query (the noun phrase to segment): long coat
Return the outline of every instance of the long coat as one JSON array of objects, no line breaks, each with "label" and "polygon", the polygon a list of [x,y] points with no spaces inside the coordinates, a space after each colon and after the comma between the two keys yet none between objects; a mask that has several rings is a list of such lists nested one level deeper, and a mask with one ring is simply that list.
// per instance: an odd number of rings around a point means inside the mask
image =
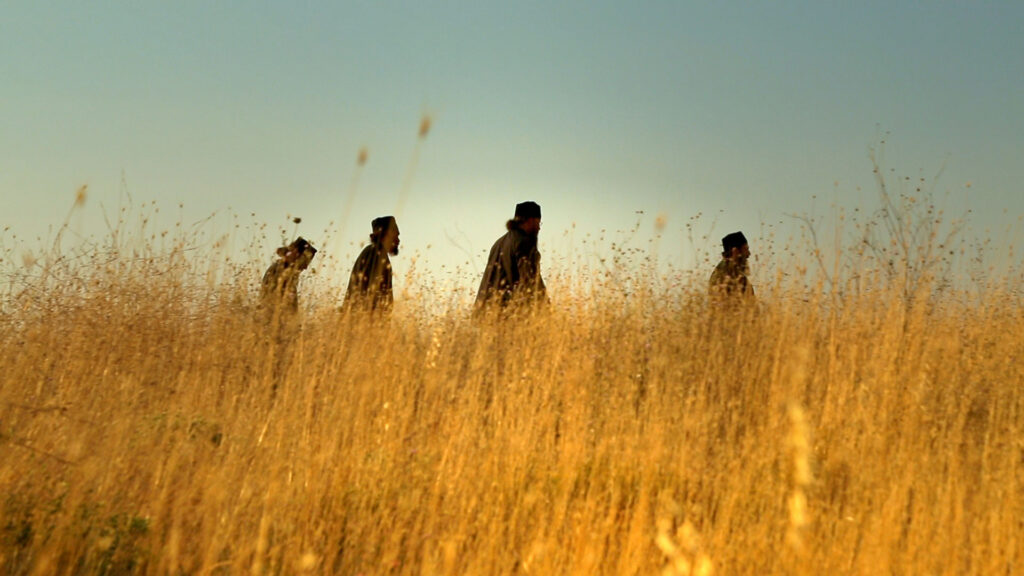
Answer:
[{"label": "long coat", "polygon": [[267,270],[262,278],[260,296],[261,306],[269,312],[278,311],[288,313],[296,313],[298,309],[298,283],[301,270],[292,263],[282,260],[276,260]]},{"label": "long coat", "polygon": [[390,311],[393,304],[392,271],[390,260],[386,251],[377,244],[370,244],[364,248],[358,257],[352,269],[343,307],[347,310],[354,308],[370,311]]},{"label": "long coat", "polygon": [[725,258],[717,265],[709,280],[709,292],[713,299],[722,299],[734,296],[754,297],[754,289],[748,278],[748,270],[746,265],[729,259]]},{"label": "long coat", "polygon": [[478,307],[486,304],[497,303],[504,306],[512,302],[526,302],[531,301],[546,302],[546,289],[540,272],[540,254],[537,248],[537,237],[526,233],[517,227],[513,227],[495,242],[491,249],[476,300]]}]

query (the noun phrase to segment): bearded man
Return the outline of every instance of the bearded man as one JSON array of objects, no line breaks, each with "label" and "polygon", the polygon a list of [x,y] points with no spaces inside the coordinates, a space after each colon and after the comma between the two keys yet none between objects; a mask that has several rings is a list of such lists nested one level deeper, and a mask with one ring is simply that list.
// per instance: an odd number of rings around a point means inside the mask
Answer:
[{"label": "bearded man", "polygon": [[722,260],[716,267],[710,278],[709,285],[709,291],[713,300],[720,301],[729,300],[735,297],[754,299],[754,290],[748,278],[749,273],[748,262],[750,252],[747,240],[742,232],[734,232],[722,238],[723,247]]},{"label": "bearded man", "polygon": [[546,288],[541,275],[540,264],[540,254],[537,247],[537,240],[541,226],[541,208],[536,202],[528,201],[516,205],[514,217],[506,223],[507,232],[493,244],[478,292],[475,306],[480,310],[493,304],[504,308],[514,304],[547,303]]},{"label": "bearded man", "polygon": [[389,313],[393,304],[392,269],[389,256],[398,255],[400,242],[398,224],[393,216],[382,216],[371,221],[372,232],[370,236],[371,243],[364,248],[356,260],[351,273],[343,307],[344,311],[356,309],[370,312]]}]

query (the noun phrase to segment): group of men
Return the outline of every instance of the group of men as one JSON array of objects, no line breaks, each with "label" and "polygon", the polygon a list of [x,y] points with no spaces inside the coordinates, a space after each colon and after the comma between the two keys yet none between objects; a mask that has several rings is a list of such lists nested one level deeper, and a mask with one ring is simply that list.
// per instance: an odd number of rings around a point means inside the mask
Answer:
[{"label": "group of men", "polygon": [[[537,240],[541,226],[541,208],[536,202],[526,201],[516,205],[514,217],[506,222],[506,232],[492,246],[476,298],[477,312],[492,308],[502,309],[548,303],[546,289],[541,273]],[[388,314],[393,304],[392,271],[390,257],[399,254],[400,232],[394,216],[384,216],[372,220],[371,242],[361,251],[352,269],[342,310],[346,312],[359,311]],[[317,251],[306,239],[300,237],[290,244],[277,250],[278,258],[263,275],[261,290],[261,304],[266,310],[292,313],[298,311],[298,281],[300,273],[309,266]],[[714,301],[753,298],[753,288],[749,281],[747,261],[750,253],[747,241],[741,231],[724,236],[722,260],[711,275],[709,290]]]}]

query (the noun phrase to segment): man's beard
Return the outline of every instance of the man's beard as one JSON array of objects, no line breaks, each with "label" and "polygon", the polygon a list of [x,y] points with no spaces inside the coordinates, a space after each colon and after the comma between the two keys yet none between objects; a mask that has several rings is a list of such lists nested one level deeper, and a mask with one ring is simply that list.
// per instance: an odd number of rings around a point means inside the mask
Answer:
[{"label": "man's beard", "polygon": [[398,255],[399,253],[399,248],[396,244],[396,246],[392,247],[390,251],[389,252],[390,255]]}]

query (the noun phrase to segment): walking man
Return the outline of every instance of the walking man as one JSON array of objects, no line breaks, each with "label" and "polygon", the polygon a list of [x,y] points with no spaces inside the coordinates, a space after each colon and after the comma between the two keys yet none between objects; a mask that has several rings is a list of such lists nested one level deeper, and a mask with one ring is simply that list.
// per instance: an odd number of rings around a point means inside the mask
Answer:
[{"label": "walking man", "polygon": [[713,300],[721,302],[735,297],[754,298],[754,290],[748,279],[748,260],[750,253],[747,240],[742,232],[735,232],[725,236],[722,240],[723,246],[722,261],[717,265],[710,278],[709,287],[709,292]]},{"label": "walking man", "polygon": [[371,243],[363,249],[353,266],[343,306],[343,312],[354,309],[372,312],[389,313],[393,304],[392,269],[389,255],[397,255],[399,251],[399,229],[394,216],[384,216],[372,220]]},{"label": "walking man", "polygon": [[476,300],[477,310],[495,304],[503,308],[513,304],[547,303],[546,289],[540,271],[540,254],[537,247],[537,240],[541,225],[541,207],[534,202],[528,201],[516,205],[514,217],[506,223],[507,232],[495,242],[491,249]]},{"label": "walking man", "polygon": [[298,310],[298,283],[301,272],[308,268],[317,251],[309,242],[302,237],[298,237],[290,245],[276,249],[278,258],[267,270],[262,278],[260,295],[261,305],[267,313],[275,316],[292,315],[296,314]]}]

